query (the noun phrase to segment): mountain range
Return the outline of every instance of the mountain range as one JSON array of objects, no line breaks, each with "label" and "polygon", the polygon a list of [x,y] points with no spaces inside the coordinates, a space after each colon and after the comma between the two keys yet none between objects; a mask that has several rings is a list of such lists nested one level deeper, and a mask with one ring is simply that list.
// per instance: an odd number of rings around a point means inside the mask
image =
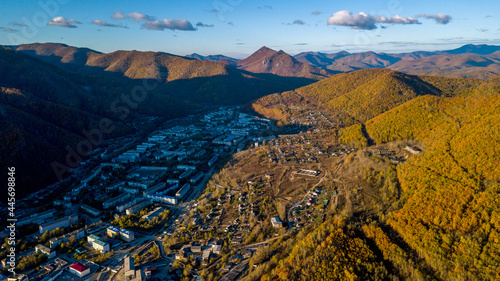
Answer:
[{"label": "mountain range", "polygon": [[[303,117],[308,118],[311,112],[319,113],[331,126],[321,127],[317,136],[326,138],[325,145],[356,146],[360,149],[340,158],[334,172],[350,166],[356,173],[341,178],[334,174],[335,183],[321,180],[312,187],[325,190],[333,185],[343,186],[343,193],[327,193],[332,199],[345,198],[345,212],[332,207],[335,215],[311,217],[312,224],[295,234],[278,236],[267,257],[249,265],[253,273],[257,272],[266,280],[346,279],[359,280],[500,280],[500,238],[500,105],[499,46],[469,45],[449,51],[394,54],[368,52],[353,54],[342,52],[333,54],[304,53],[294,56],[264,47],[242,61],[220,56],[199,56],[185,57],[159,52],[118,51],[106,54],[88,49],[52,43],[14,46],[0,48],[0,167],[16,166],[16,191],[20,197],[56,181],[51,165],[54,161],[65,162],[69,150],[86,138],[87,132],[97,128],[103,120],[110,120],[116,127],[103,138],[108,139],[131,135],[136,132],[133,121],[146,117],[159,117],[160,121],[198,112],[203,109],[230,104],[245,104],[259,114],[286,126]],[[123,112],[115,112],[113,105],[132,94],[135,89],[146,89],[147,97],[123,118]],[[376,207],[366,216],[348,210],[351,199],[367,195],[379,206],[388,205],[386,212]],[[349,165],[362,162],[387,165],[388,170],[376,170]],[[404,156],[393,158],[382,155],[392,146],[399,146]],[[264,146],[249,152],[259,159],[266,155]],[[364,183],[380,191],[380,198],[363,189]],[[273,230],[267,217],[262,224]],[[417,144],[422,150],[405,146]],[[303,145],[302,150],[311,150],[312,146]],[[321,157],[334,157],[330,152]],[[297,176],[297,183],[306,181]],[[3,172],[0,180],[7,182]],[[436,73],[447,77],[429,76]]]},{"label": "mountain range", "polygon": [[[237,60],[222,56],[198,56],[184,57],[161,52],[118,51],[106,54],[86,48],[79,48],[57,43],[36,43],[16,46],[6,46],[0,49],[0,81],[1,93],[0,113],[5,117],[0,121],[5,142],[0,150],[2,165],[26,163],[25,171],[39,176],[22,178],[35,180],[24,183],[34,190],[55,180],[53,173],[46,170],[50,161],[60,160],[66,155],[65,144],[72,145],[83,139],[82,131],[94,128],[99,120],[106,118],[116,121],[117,129],[108,138],[130,134],[133,130],[126,123],[137,116],[156,116],[164,118],[176,118],[212,106],[252,103],[253,108],[258,112],[286,123],[298,108],[305,110],[321,108],[337,126],[344,127],[368,120],[393,107],[425,94],[440,96],[452,95],[456,89],[471,88],[481,81],[471,79],[459,80],[409,75],[404,73],[432,74],[438,73],[444,76],[469,76],[485,79],[498,73],[498,46],[468,45],[454,50],[435,52],[417,52],[395,55],[370,52],[354,54],[343,52],[333,54],[303,53],[293,57],[283,52],[263,47],[244,60]],[[145,83],[156,86],[148,90],[148,98],[132,111],[128,120],[122,120],[112,109],[113,103]],[[385,69],[354,71],[359,68],[384,68],[403,70],[396,72]],[[37,161],[26,161],[26,154]],[[295,103],[305,101],[300,106]]]},{"label": "mountain range", "polygon": [[[128,123],[140,116],[152,116],[171,119],[196,112],[207,107],[246,103],[261,96],[306,85],[316,81],[307,78],[283,77],[272,74],[256,74],[234,68],[222,63],[202,61],[162,53],[127,51],[120,51],[104,54],[87,49],[49,43],[0,48],[0,113],[3,117],[0,121],[3,142],[0,148],[0,165],[19,167],[19,184],[28,187],[19,192],[19,197],[57,180],[50,164],[56,161],[63,163],[68,152],[66,146],[73,147],[85,138],[83,132],[98,128],[100,120],[107,119],[114,121],[115,127],[112,134],[105,135],[106,139],[129,135],[134,131]],[[146,89],[147,98],[132,108],[124,109],[126,97],[131,97],[135,89]]]},{"label": "mountain range", "polygon": [[[285,76],[301,74],[304,76],[304,71],[296,70],[305,68],[307,73],[317,74],[324,77],[336,73],[369,68],[388,68],[410,74],[427,75],[435,75],[453,77],[487,79],[500,74],[500,46],[484,45],[475,45],[469,44],[455,49],[442,51],[418,51],[398,54],[369,52],[351,53],[344,51],[335,53],[303,52],[292,57],[281,51],[276,51],[263,47],[247,58],[241,60],[231,59],[231,65],[254,72],[267,73],[272,73]],[[195,58],[203,60],[217,60],[212,56]],[[300,63],[311,65],[316,68],[303,67]],[[282,57],[276,60],[275,57]],[[224,60],[229,59],[224,56]]]},{"label": "mountain range", "polygon": [[418,51],[406,53],[379,53],[371,52],[351,53],[344,51],[335,53],[305,52],[292,56],[282,51],[276,51],[264,46],[245,59],[240,60],[222,55],[214,55],[204,56],[197,54],[182,56],[159,52],[118,51],[106,54],[86,48],[78,48],[56,43],[37,43],[10,47],[16,50],[38,58],[67,70],[74,71],[83,74],[115,74],[134,79],[163,79],[169,81],[199,77],[208,77],[218,75],[228,75],[228,67],[253,73],[262,73],[273,74],[284,77],[299,77],[315,80],[319,80],[338,73],[370,68],[388,68],[409,74],[446,76],[450,77],[487,79],[500,74],[500,46],[486,45],[465,45],[456,49],[440,51]]}]

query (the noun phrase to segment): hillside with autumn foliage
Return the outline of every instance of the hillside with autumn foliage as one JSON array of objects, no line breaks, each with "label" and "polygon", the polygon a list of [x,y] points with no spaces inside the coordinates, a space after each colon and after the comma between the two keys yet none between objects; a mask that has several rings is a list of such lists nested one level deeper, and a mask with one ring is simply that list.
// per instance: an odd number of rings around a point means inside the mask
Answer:
[{"label": "hillside with autumn foliage", "polygon": [[[500,122],[500,100],[498,91],[485,90],[467,96],[447,98],[443,97],[422,97],[390,111],[366,123],[367,131],[377,142],[381,143],[404,139],[415,139],[425,144],[428,148],[422,156],[413,158],[398,168],[398,174],[405,203],[401,209],[392,213],[387,223],[405,239],[443,279],[498,279],[500,225],[498,219],[500,215],[499,201],[500,184],[500,171],[497,164],[500,160]],[[498,89],[498,81],[490,80],[482,87]]]},{"label": "hillside with autumn foliage", "polygon": [[[356,211],[332,213],[323,224],[313,224],[281,243],[290,245],[279,254],[250,273],[247,280],[381,280],[388,279],[409,280],[498,280],[500,276],[500,167],[500,77],[484,80],[448,78],[429,76],[412,76],[386,70],[366,70],[335,76],[296,90],[264,97],[254,102],[252,106],[257,112],[292,126],[303,112],[319,111],[330,119],[341,118],[350,122],[334,123],[333,139],[360,148],[357,153],[336,164],[332,172],[336,178],[330,183],[336,187],[340,181],[353,185],[352,193],[363,193],[379,200],[371,203],[364,202]],[[400,157],[398,147],[402,143],[413,143],[402,147],[407,156]],[[375,170],[376,163],[388,163],[390,168]],[[385,211],[379,208],[385,204],[390,204]],[[364,187],[356,178],[366,180]],[[368,154],[372,163],[363,160]],[[392,190],[387,197],[384,190]],[[385,154],[390,156],[381,162]],[[378,194],[374,188],[381,188]]]}]

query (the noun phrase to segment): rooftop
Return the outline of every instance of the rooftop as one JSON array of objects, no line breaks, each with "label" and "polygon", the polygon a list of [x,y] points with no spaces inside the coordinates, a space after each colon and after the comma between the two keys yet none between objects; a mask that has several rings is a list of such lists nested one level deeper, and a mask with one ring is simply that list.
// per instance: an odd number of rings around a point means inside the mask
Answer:
[{"label": "rooftop", "polygon": [[69,267],[79,272],[82,272],[90,268],[78,262],[74,264]]},{"label": "rooftop", "polygon": [[109,226],[111,227],[108,227],[108,229],[114,232],[118,232],[121,230],[113,226]]},{"label": "rooftop", "polygon": [[124,229],[120,229],[120,233],[121,232],[127,235],[132,235],[133,233],[133,231],[128,230]]},{"label": "rooftop", "polygon": [[109,243],[100,240],[96,240],[92,243],[95,243],[101,246],[104,246],[108,244]]}]

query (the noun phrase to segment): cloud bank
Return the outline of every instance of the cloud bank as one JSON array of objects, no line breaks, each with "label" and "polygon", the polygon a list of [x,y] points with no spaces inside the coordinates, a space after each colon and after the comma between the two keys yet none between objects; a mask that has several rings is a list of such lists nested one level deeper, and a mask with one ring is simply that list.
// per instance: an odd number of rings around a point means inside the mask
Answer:
[{"label": "cloud bank", "polygon": [[390,24],[401,24],[405,25],[414,24],[421,24],[417,18],[423,18],[435,20],[436,24],[448,24],[452,18],[452,16],[441,13],[436,15],[428,14],[420,14],[414,17],[403,17],[399,15],[388,17],[377,15],[372,15],[362,12],[355,14],[347,10],[343,10],[335,13],[327,19],[327,24],[330,25],[347,26],[355,29],[372,30],[377,28],[377,24],[383,23]]},{"label": "cloud bank", "polygon": [[442,24],[444,25],[449,23],[452,18],[450,15],[446,15],[442,13],[440,13],[436,15],[426,14],[420,14],[415,17],[420,18],[433,19],[438,24]]},{"label": "cloud bank", "polygon": [[200,21],[195,25],[198,27],[214,27],[214,24],[205,24]]},{"label": "cloud bank", "polygon": [[95,25],[109,27],[128,28],[127,29],[129,28],[127,26],[112,24],[96,19],[97,20],[93,20],[91,23]]},{"label": "cloud bank", "polygon": [[146,14],[141,13],[137,12],[133,12],[128,14],[124,14],[123,12],[115,11],[111,17],[113,19],[132,19],[138,22],[145,20],[153,20],[154,18]]},{"label": "cloud bank", "polygon": [[60,17],[55,17],[46,24],[49,25],[62,27],[69,28],[76,28],[77,26],[73,24],[80,24],[82,23],[77,21],[73,19],[71,19],[67,20],[66,18],[59,16]]},{"label": "cloud bank", "polygon": [[346,10],[342,10],[335,13],[330,17],[328,19],[327,24],[330,25],[347,26],[356,29],[372,30],[377,28],[376,24],[379,23],[404,24],[421,24],[416,18],[412,17],[407,17],[407,18],[397,15],[391,17],[387,17],[376,15],[370,15],[366,13],[362,12],[354,14],[350,11]]},{"label": "cloud bank", "polygon": [[192,31],[196,30],[193,26],[188,20],[184,19],[164,19],[162,20],[156,20],[148,21],[142,25],[143,28],[151,30],[163,30],[167,29],[174,30],[188,31]]}]

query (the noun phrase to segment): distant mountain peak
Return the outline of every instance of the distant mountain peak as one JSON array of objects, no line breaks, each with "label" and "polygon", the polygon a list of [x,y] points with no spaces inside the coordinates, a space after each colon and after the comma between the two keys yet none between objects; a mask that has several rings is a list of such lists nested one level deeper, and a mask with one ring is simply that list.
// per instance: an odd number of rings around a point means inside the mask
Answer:
[{"label": "distant mountain peak", "polygon": [[458,48],[444,52],[448,54],[462,54],[471,53],[483,55],[488,55],[500,50],[500,46],[491,45],[483,44],[473,45],[475,44],[467,44]]},{"label": "distant mountain peak", "polygon": [[265,50],[272,50],[272,49],[266,46],[262,46],[261,49],[260,47],[258,51]]},{"label": "distant mountain peak", "polygon": [[237,65],[241,69],[256,73],[270,73],[282,76],[301,77],[311,78],[317,80],[327,77],[333,74],[333,72],[323,69],[315,67],[309,64],[300,62],[282,50],[276,51],[264,46],[263,46],[247,58],[239,61]]}]

